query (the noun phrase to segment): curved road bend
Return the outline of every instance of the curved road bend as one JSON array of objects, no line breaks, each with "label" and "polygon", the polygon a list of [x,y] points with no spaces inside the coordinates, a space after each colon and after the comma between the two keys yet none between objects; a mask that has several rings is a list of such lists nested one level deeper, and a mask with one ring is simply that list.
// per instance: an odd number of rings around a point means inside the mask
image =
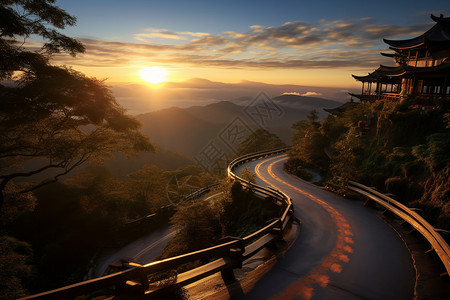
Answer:
[{"label": "curved road bend", "polygon": [[95,277],[99,277],[104,275],[110,263],[118,262],[123,259],[135,262],[141,264],[146,264],[154,260],[158,256],[165,245],[169,242],[176,232],[168,226],[156,230],[143,237],[136,240],[117,250],[105,253],[99,258],[98,265],[94,272]]},{"label": "curved road bend", "polygon": [[[146,264],[152,262],[161,252],[167,243],[176,235],[176,231],[169,225],[157,229],[146,235],[140,238],[135,240],[121,248],[106,252],[100,257],[97,263],[97,266],[94,271],[94,276],[97,277],[103,276],[111,263],[117,262],[123,259],[126,260],[141,264]],[[218,195],[213,195],[203,200],[209,200],[209,199],[217,196]],[[198,199],[203,199],[203,197]]]},{"label": "curved road bend", "polygon": [[412,299],[414,295],[415,273],[410,254],[406,246],[394,230],[377,216],[375,212],[363,206],[363,202],[348,200],[286,173],[283,169],[283,164],[287,158],[286,154],[253,161],[236,168],[236,174],[239,175],[241,170],[247,166],[258,175],[257,184],[265,186],[270,185],[284,192],[291,197],[295,207],[295,215],[302,220],[302,228],[299,236],[292,246],[279,260],[272,270],[258,282],[252,290],[242,298],[249,299],[380,299]]}]

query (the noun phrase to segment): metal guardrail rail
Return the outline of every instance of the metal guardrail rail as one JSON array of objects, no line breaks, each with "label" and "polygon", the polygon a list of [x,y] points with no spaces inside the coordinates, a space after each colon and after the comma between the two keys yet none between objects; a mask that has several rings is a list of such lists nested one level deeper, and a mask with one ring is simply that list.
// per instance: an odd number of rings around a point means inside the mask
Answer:
[{"label": "metal guardrail rail", "polygon": [[[243,156],[232,161],[228,166],[228,177],[239,181],[245,186],[266,197],[271,196],[285,207],[279,219],[275,219],[263,228],[243,238],[227,237],[222,244],[197,251],[143,265],[128,263],[130,269],[105,276],[22,298],[20,299],[70,299],[114,286],[118,295],[129,295],[141,299],[154,299],[163,296],[167,290],[184,286],[220,271],[225,282],[230,282],[234,280],[233,269],[241,267],[243,261],[252,256],[268,244],[282,238],[283,232],[292,219],[293,205],[289,197],[280,191],[262,187],[244,180],[233,173],[233,169],[239,165],[251,160],[285,152],[291,148],[288,147],[276,150],[260,152]],[[189,271],[177,275],[176,279],[168,285],[159,285],[150,283],[148,277],[153,274],[170,270],[187,263],[202,259],[210,259],[215,257],[216,260]],[[206,192],[200,190],[198,194]]]},{"label": "metal guardrail rail", "polygon": [[348,181],[348,187],[349,189],[365,196],[376,202],[407,222],[416,230],[426,238],[442,262],[445,267],[447,272],[442,275],[446,274],[450,276],[450,247],[440,234],[436,230],[436,229],[417,213],[404,205],[393,199],[379,192],[359,183],[352,181]]}]

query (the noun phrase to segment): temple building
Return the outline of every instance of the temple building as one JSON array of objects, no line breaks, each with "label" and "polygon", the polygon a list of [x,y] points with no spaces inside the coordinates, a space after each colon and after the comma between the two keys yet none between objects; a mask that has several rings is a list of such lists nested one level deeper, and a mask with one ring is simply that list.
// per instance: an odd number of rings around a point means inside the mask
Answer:
[{"label": "temple building", "polygon": [[433,27],[420,36],[411,39],[401,40],[391,40],[383,39],[395,53],[380,53],[384,56],[391,57],[396,61],[396,66],[388,66],[380,65],[379,68],[365,76],[358,76],[352,75],[355,79],[362,82],[362,87],[361,94],[354,94],[350,93],[350,95],[358,98],[362,101],[375,101],[379,100],[392,101],[398,101],[406,98],[412,96],[418,99],[428,100],[443,99],[450,99],[450,18],[438,17],[431,15],[431,19],[436,23]]}]

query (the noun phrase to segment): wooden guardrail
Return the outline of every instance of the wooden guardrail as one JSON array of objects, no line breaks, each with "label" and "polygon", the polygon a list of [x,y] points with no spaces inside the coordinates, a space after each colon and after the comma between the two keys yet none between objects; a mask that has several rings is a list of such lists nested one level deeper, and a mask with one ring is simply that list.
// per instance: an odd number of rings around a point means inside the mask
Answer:
[{"label": "wooden guardrail", "polygon": [[446,274],[450,276],[450,247],[440,234],[436,230],[436,229],[417,213],[404,205],[393,199],[379,192],[359,183],[352,181],[348,181],[348,187],[349,189],[365,196],[376,202],[407,222],[426,238],[442,262],[447,272],[442,275]]},{"label": "wooden guardrail", "polygon": [[[230,282],[234,280],[233,269],[241,267],[243,261],[252,256],[268,244],[280,239],[286,227],[292,219],[293,206],[289,197],[280,191],[262,187],[244,180],[232,172],[235,167],[250,160],[271,155],[282,153],[290,148],[283,148],[272,151],[267,151],[243,156],[232,161],[228,167],[228,177],[239,181],[245,186],[251,188],[258,193],[266,197],[270,196],[276,201],[281,203],[285,208],[279,218],[272,221],[265,227],[243,238],[227,237],[222,244],[197,251],[143,265],[132,263],[128,265],[130,269],[57,289],[26,297],[21,299],[70,299],[110,287],[114,287],[117,295],[131,295],[139,299],[151,299],[163,296],[168,290],[184,286],[220,271],[225,282]],[[166,285],[152,284],[149,280],[150,275],[172,270],[186,263],[206,259],[217,258],[211,262],[189,271],[177,275],[173,281]]]},{"label": "wooden guardrail", "polygon": [[[137,226],[139,226],[157,217],[158,213],[171,209],[174,209],[176,205],[172,204],[169,204],[158,209],[158,212],[146,216],[135,220],[133,220],[122,225],[122,227]],[[197,190],[190,194],[184,197],[179,204],[183,202],[188,201],[199,198],[200,197],[206,194],[212,190],[212,189],[218,185],[218,183],[214,183],[214,184],[209,185]]]}]

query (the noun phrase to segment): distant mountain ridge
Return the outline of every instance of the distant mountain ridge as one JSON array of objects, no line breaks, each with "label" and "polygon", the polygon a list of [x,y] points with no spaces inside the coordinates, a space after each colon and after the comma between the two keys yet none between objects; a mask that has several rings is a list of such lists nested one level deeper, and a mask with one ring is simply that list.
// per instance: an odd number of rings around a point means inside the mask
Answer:
[{"label": "distant mountain ridge", "polygon": [[[142,131],[149,136],[153,142],[169,150],[177,152],[192,158],[196,156],[208,143],[218,138],[228,126],[238,118],[244,125],[255,130],[259,126],[248,116],[249,106],[252,101],[247,98],[243,98],[230,101],[223,101],[202,106],[193,106],[186,108],[173,107],[136,116],[143,124]],[[304,119],[312,109],[316,109],[322,118],[327,114],[322,108],[332,108],[342,105],[340,102],[326,99],[296,95],[283,95],[273,98],[273,104],[280,108],[281,114],[267,119],[264,127],[269,131],[278,135],[286,144],[290,144],[291,134],[291,125],[295,122]]]},{"label": "distant mountain ridge", "polygon": [[337,101],[322,98],[306,96],[299,95],[293,94],[285,94],[272,98],[276,103],[280,103],[282,105],[306,106],[326,108],[333,108],[342,105],[342,103]]},{"label": "distant mountain ridge", "polygon": [[[123,175],[141,168],[145,165],[155,165],[161,168],[171,170],[183,167],[189,164],[196,164],[194,159],[210,141],[216,141],[221,133],[237,118],[253,130],[257,128],[245,112],[246,107],[253,99],[244,97],[231,101],[223,101],[203,106],[193,106],[186,108],[173,107],[135,116],[143,124],[141,131],[148,135],[157,148],[157,153],[142,153],[137,157],[126,158],[123,154],[117,153],[112,160],[108,162],[108,168],[115,173]],[[304,119],[312,109],[316,109],[322,117],[326,115],[322,108],[333,108],[341,105],[340,102],[325,99],[292,95],[282,95],[273,99],[274,103],[283,111],[281,116],[270,119],[264,129],[279,136],[286,144],[290,144],[292,131],[290,127],[294,122]],[[32,178],[36,180],[42,180],[50,176],[54,176],[52,172],[48,172]],[[39,161],[34,161],[25,167],[32,169],[39,165]]]}]

